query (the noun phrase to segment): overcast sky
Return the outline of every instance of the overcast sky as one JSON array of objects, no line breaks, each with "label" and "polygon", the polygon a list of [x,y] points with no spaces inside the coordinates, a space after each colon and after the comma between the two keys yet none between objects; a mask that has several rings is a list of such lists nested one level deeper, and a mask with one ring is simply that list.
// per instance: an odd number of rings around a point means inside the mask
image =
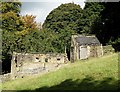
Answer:
[{"label": "overcast sky", "polygon": [[34,15],[36,16],[36,21],[38,22],[42,22],[43,23],[47,16],[51,11],[59,6],[63,3],[63,4],[66,3],[75,2],[73,3],[78,4],[82,7],[80,8],[83,8],[85,4],[84,3],[85,0],[19,0],[22,2],[21,15],[27,15],[25,14]]}]

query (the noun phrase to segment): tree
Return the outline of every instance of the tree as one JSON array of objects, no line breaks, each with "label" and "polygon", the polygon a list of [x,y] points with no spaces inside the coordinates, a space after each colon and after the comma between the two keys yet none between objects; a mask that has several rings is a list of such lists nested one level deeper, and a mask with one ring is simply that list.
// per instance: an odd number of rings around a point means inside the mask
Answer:
[{"label": "tree", "polygon": [[2,13],[0,15],[1,18],[0,21],[2,24],[1,26],[0,24],[0,28],[4,29],[2,30],[13,31],[19,31],[23,30],[23,22],[20,17],[19,15],[20,11],[21,3],[19,2],[2,2],[1,8],[0,9]]},{"label": "tree", "polygon": [[50,12],[50,13],[47,17],[44,23],[43,24],[43,28],[48,28],[46,29],[50,30],[48,29],[53,30],[56,32],[60,32],[61,29],[65,29],[66,27],[70,27],[71,30],[76,30],[76,25],[77,27],[76,23],[77,19],[81,17],[82,13],[82,10],[79,5],[77,5],[73,3],[70,3],[66,4],[62,4],[57,8]]},{"label": "tree", "polygon": [[120,45],[120,40],[119,42],[120,34],[119,29],[120,21],[119,23],[120,19],[120,14],[119,10],[120,6],[120,2],[118,3],[114,3],[106,2],[108,3],[103,3],[104,7],[105,7],[101,13],[100,14],[101,18],[100,16],[99,19],[98,18],[92,27],[93,31],[94,29],[93,33],[95,33],[101,42],[105,45],[109,44],[113,45],[113,46],[117,52],[118,49],[119,51]]},{"label": "tree", "polygon": [[21,20],[20,16],[19,16],[15,13],[13,11],[9,11],[11,12],[3,13],[1,14],[2,18],[0,20],[2,23],[1,28],[10,32],[16,31],[20,31],[24,29],[23,25],[23,21]]},{"label": "tree", "polygon": [[80,27],[81,31],[80,33],[89,34],[91,34],[93,30],[92,27],[94,23],[95,21],[96,23],[96,21],[100,16],[101,10],[102,12],[104,8],[103,3],[97,2],[87,2],[86,1],[85,6],[83,10],[83,15],[81,19],[79,19],[78,23]]},{"label": "tree", "polygon": [[[12,2],[2,2],[0,10],[2,14],[3,13],[11,12],[11,11],[18,14],[20,13],[20,9],[22,4],[20,3],[22,2],[14,2],[10,1]],[[15,0],[13,0],[13,1],[14,1]]]},{"label": "tree", "polygon": [[35,30],[33,30],[28,33],[29,34],[17,36],[17,40],[15,41],[19,44],[15,44],[17,45],[17,47],[16,51],[19,52],[28,52],[26,53],[36,52],[43,53],[54,52],[54,49],[52,45],[52,42],[54,38],[54,34],[53,36],[52,32],[48,32],[45,30],[39,30],[41,31]]},{"label": "tree", "polygon": [[22,17],[23,21],[24,21],[24,25],[25,29],[27,29],[32,30],[37,29],[37,22],[36,24],[35,19],[36,17],[32,15],[26,15]]},{"label": "tree", "polygon": [[35,20],[36,17],[32,15],[24,15],[26,16],[21,16],[21,21],[22,19],[24,29],[21,31],[17,31],[16,33],[20,35],[25,35],[29,33],[30,31],[37,30],[38,29],[37,24]]},{"label": "tree", "polygon": [[14,48],[16,44],[15,42],[16,34],[15,36],[14,32],[23,30],[23,23],[19,15],[20,11],[21,3],[19,2],[2,2],[0,9],[1,11],[0,18],[1,16],[0,21],[2,24],[1,23],[0,27],[2,30],[2,62],[3,60],[2,67],[2,71],[4,72],[8,72],[6,71],[10,72],[10,64],[12,63],[10,63],[12,56],[11,56],[13,51],[16,49]]},{"label": "tree", "polygon": [[73,3],[69,3],[67,4],[62,4],[57,8],[51,11],[49,15],[47,17],[44,23],[43,24],[43,29],[47,29],[46,30],[55,32],[55,35],[57,35],[57,37],[56,41],[52,42],[54,43],[53,45],[56,49],[57,52],[59,52],[63,53],[65,50],[65,45],[67,48],[68,53],[70,50],[70,45],[71,35],[77,33],[78,33],[79,30],[78,27],[77,23],[79,17],[80,19],[82,15],[82,10],[79,5],[77,5]]},{"label": "tree", "polygon": [[[3,17],[0,19],[0,20],[2,23],[2,25],[0,26],[2,29],[2,34],[3,38],[2,36],[3,41],[2,42],[2,48],[3,46],[2,52],[6,54],[3,55],[7,54],[5,55],[9,54],[9,51],[10,53],[13,49],[12,50],[10,46],[12,46],[11,44],[14,43],[14,37],[15,39],[14,33],[15,31],[19,31],[23,30],[23,23],[19,15],[20,11],[20,9],[21,3],[19,2],[2,2],[1,8],[0,8],[2,12],[0,15],[1,16]],[[13,48],[15,46],[11,47]]]}]

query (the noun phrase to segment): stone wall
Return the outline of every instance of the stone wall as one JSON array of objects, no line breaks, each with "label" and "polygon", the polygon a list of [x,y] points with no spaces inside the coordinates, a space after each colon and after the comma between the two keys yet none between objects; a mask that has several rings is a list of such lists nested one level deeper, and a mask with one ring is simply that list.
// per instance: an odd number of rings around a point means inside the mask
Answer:
[{"label": "stone wall", "polygon": [[1,82],[5,82],[11,80],[11,73],[6,73],[8,74],[0,75]]},{"label": "stone wall", "polygon": [[103,47],[101,43],[101,46],[97,46],[97,56],[100,57],[104,55]]},{"label": "stone wall", "polygon": [[107,46],[103,46],[103,51],[104,55],[106,55],[110,54],[115,53],[115,49],[111,46],[113,45],[109,45]]},{"label": "stone wall", "polygon": [[68,59],[67,58],[66,54],[55,53],[51,54],[37,54],[33,53],[35,54],[23,53],[15,53],[14,51],[11,63],[11,77],[12,79],[19,78],[26,76],[32,75],[35,74],[41,73],[45,71],[50,71],[52,69],[56,69],[54,68],[58,66],[58,65],[66,63]]},{"label": "stone wall", "polygon": [[[73,62],[77,60],[80,60],[81,57],[80,56],[81,54],[85,56],[85,60],[86,59],[90,57],[99,57],[103,56],[103,48],[101,43],[101,45],[99,44],[93,44],[95,45],[91,44],[79,45],[76,40],[76,37],[78,37],[78,35],[72,35],[71,40],[71,47],[70,58],[71,62]],[[85,54],[84,52],[82,53],[83,52],[80,53],[82,47],[86,47],[87,51]]]},{"label": "stone wall", "polygon": [[90,56],[88,57],[99,57],[103,56],[103,49],[102,45],[96,45],[92,46],[91,44],[90,49]]}]

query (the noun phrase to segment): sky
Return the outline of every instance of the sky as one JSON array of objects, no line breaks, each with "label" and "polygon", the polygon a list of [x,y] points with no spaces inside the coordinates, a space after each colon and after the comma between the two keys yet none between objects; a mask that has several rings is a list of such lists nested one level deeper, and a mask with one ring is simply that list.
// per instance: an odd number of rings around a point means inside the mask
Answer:
[{"label": "sky", "polygon": [[20,0],[22,3],[21,11],[21,15],[27,15],[25,14],[32,15],[36,16],[36,22],[40,22],[43,23],[47,16],[52,10],[56,8],[62,4],[67,3],[68,3],[72,2],[70,3],[75,2],[73,3],[78,4],[82,7],[80,8],[83,8],[85,4],[84,1],[86,0]]}]

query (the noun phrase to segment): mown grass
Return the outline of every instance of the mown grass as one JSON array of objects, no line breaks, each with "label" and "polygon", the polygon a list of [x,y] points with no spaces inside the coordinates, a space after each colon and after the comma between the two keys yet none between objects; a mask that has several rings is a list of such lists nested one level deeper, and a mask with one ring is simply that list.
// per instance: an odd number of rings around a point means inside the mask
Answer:
[{"label": "mown grass", "polygon": [[13,81],[8,81],[10,82],[3,83],[2,88],[4,90],[12,90],[21,91],[25,90],[25,92],[28,91],[37,91],[39,92],[41,90],[78,90],[113,90],[118,88],[118,54],[113,54],[98,58],[92,58],[88,60],[84,60],[78,61],[74,63],[67,63],[69,64],[56,71],[47,73],[43,75],[39,75],[32,77],[27,77],[22,79],[18,79]]}]

